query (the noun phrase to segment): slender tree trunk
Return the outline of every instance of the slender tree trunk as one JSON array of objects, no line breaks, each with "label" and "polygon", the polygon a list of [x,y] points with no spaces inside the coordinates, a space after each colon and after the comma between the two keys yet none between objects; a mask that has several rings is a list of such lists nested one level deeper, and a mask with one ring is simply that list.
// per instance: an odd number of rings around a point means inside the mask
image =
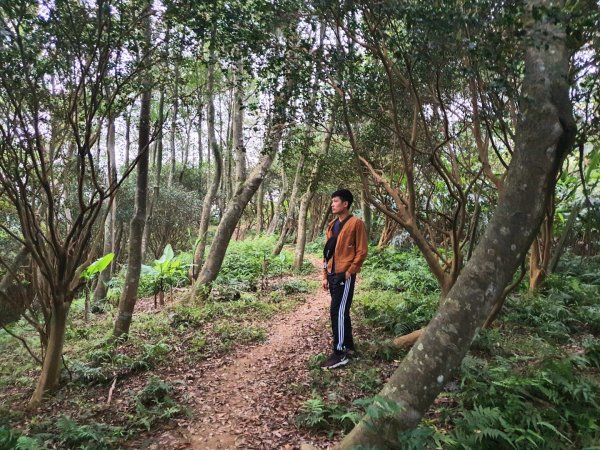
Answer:
[{"label": "slender tree trunk", "polygon": [[546,216],[537,236],[533,242],[531,247],[529,276],[530,275],[529,291],[533,292],[539,289],[543,283],[548,272],[552,251],[553,228],[555,208],[554,201],[554,195],[549,200],[546,212]]},{"label": "slender tree trunk", "polygon": [[[198,159],[198,189],[199,193],[203,193],[203,178],[202,174],[203,168],[203,153],[202,134],[203,106],[202,89],[198,85],[197,92],[197,116],[198,120],[196,129],[197,133]],[[196,64],[196,78],[200,80],[198,68],[198,64]]]},{"label": "slender tree trunk", "polygon": [[316,158],[309,177],[307,191],[302,195],[299,211],[297,229],[297,238],[293,268],[296,270],[300,270],[303,264],[307,232],[307,215],[309,207],[313,200],[314,195],[317,188],[321,164],[328,153],[333,132],[334,120],[332,117],[322,143],[321,150]]},{"label": "slender tree trunk", "polygon": [[[381,409],[385,402],[376,402],[371,407],[370,412],[339,445],[337,449],[350,449],[362,446],[382,448],[395,445],[398,433],[416,427],[424,414],[467,352],[474,336],[483,324],[491,309],[512,279],[514,273],[534,239],[543,220],[548,199],[552,192],[553,182],[565,156],[571,149],[574,141],[575,127],[569,95],[568,77],[570,52],[565,45],[566,38],[562,23],[552,20],[543,14],[532,18],[533,30],[527,30],[533,44],[526,49],[525,72],[521,96],[522,116],[516,131],[516,148],[508,170],[502,194],[495,212],[477,248],[421,337],[378,395],[402,408],[399,413],[392,415]],[[550,6],[550,2],[539,0],[529,2],[529,7]]]},{"label": "slender tree trunk", "polygon": [[178,53],[175,60],[174,77],[174,98],[173,111],[171,123],[170,140],[170,168],[168,180],[168,187],[172,187],[174,176],[176,169],[176,139],[177,125],[179,106],[179,91],[180,65],[179,61],[180,53]]},{"label": "slender tree trunk", "polygon": [[18,300],[9,294],[9,289],[13,284],[15,277],[20,271],[22,267],[26,264],[29,257],[29,251],[26,246],[22,246],[12,262],[0,280],[0,327],[5,326],[15,321],[19,320],[22,314],[33,299],[28,297],[22,299],[26,301],[20,301],[21,297]]},{"label": "slender tree trunk", "polygon": [[236,189],[243,183],[246,177],[246,152],[243,140],[243,127],[244,115],[243,100],[244,94],[242,73],[243,71],[243,64],[241,60],[236,63],[234,75],[233,113],[232,124],[232,133],[235,162],[235,175]]},{"label": "slender tree trunk", "polygon": [[199,157],[198,162],[198,192],[201,193],[203,192],[203,160],[202,137],[202,129],[201,125],[202,123],[202,105],[199,108],[199,113],[197,131],[197,135],[198,157]]},{"label": "slender tree trunk", "polygon": [[282,189],[274,210],[273,214],[267,233],[271,235],[277,232],[279,224],[281,213],[285,200],[287,199],[288,187],[287,177],[285,171],[283,163],[281,168],[282,184]]},{"label": "slender tree trunk", "polygon": [[323,214],[320,221],[319,222],[315,235],[319,235],[324,231],[325,227],[329,220],[332,214],[329,199],[326,199],[326,206],[323,212]]},{"label": "slender tree trunk", "polygon": [[280,236],[271,254],[275,256],[279,255],[284,246],[287,235],[292,228],[293,221],[296,214],[296,206],[300,181],[304,167],[305,155],[303,152],[300,156],[297,166],[291,193],[288,205],[288,210],[285,218]]},{"label": "slender tree trunk", "polygon": [[192,126],[191,121],[186,127],[186,135],[185,144],[183,149],[182,160],[182,165],[181,169],[179,173],[178,181],[181,183],[185,174],[185,172],[188,166],[189,158],[190,142],[191,138]]},{"label": "slender tree trunk", "polygon": [[385,216],[384,224],[378,243],[378,249],[382,250],[386,247],[396,234],[399,226],[398,222],[394,220],[387,216]]},{"label": "slender tree trunk", "polygon": [[[130,224],[128,266],[123,290],[119,305],[113,333],[117,338],[128,334],[137,297],[142,260],[142,242],[146,217],[146,209],[148,189],[148,171],[149,159],[150,125],[151,88],[152,82],[149,70],[144,81],[141,102],[138,147],[139,158],[136,169],[137,177],[135,212]],[[150,19],[149,14],[145,19],[145,36],[146,44],[149,48],[151,44],[151,36]]]},{"label": "slender tree trunk", "polygon": [[216,62],[214,60],[214,54],[211,50],[210,63],[208,70],[207,88],[208,102],[207,120],[208,134],[207,138],[209,148],[213,154],[214,165],[215,167],[211,185],[205,196],[202,209],[198,235],[198,240],[195,251],[193,264],[190,270],[191,280],[197,280],[199,269],[203,265],[207,239],[207,232],[210,222],[210,213],[219,188],[222,172],[222,162],[220,149],[216,141],[215,128],[214,88],[214,75]]},{"label": "slender tree trunk", "polygon": [[112,264],[114,265],[112,270],[115,274],[115,269],[119,261],[122,249],[122,245],[121,245],[125,227],[124,223],[119,223],[116,230],[114,244],[114,252],[115,256],[114,256]]},{"label": "slender tree trunk", "polygon": [[[109,181],[111,185],[117,182],[115,143],[115,125],[114,118],[110,117],[108,123],[107,143],[108,163],[107,168]],[[116,200],[113,196],[108,206],[112,210],[107,216],[105,224],[103,251],[103,255],[113,252],[115,229]],[[103,271],[99,274],[97,284],[94,293],[94,302],[100,302],[105,299],[107,290],[107,284],[111,277],[111,270],[108,269]]]},{"label": "slender tree trunk", "polygon": [[130,152],[131,142],[130,138],[131,124],[131,111],[130,111],[126,113],[125,118],[125,123],[126,121],[125,128],[125,167],[129,167],[130,156]]},{"label": "slender tree trunk", "polygon": [[368,240],[370,239],[372,226],[372,211],[369,203],[363,191],[361,197],[361,204],[363,213],[363,217],[365,224],[366,231]]},{"label": "slender tree trunk", "polygon": [[559,241],[555,247],[552,256],[548,269],[549,273],[554,273],[556,270],[566,242],[578,216],[584,204],[580,202],[576,202],[571,209],[569,217],[560,237]]},{"label": "slender tree trunk", "polygon": [[154,207],[159,201],[162,170],[163,151],[164,147],[163,143],[164,107],[165,93],[162,87],[159,98],[158,117],[159,128],[155,147],[155,160],[154,171],[155,169],[154,184],[152,194],[149,200],[148,213],[146,219],[142,244],[142,261],[145,261],[146,253],[151,234],[153,217]]},{"label": "slender tree trunk", "polygon": [[257,216],[256,231],[256,235],[258,236],[263,232],[264,216],[263,212],[264,204],[264,183],[261,183],[257,192],[256,201]]}]

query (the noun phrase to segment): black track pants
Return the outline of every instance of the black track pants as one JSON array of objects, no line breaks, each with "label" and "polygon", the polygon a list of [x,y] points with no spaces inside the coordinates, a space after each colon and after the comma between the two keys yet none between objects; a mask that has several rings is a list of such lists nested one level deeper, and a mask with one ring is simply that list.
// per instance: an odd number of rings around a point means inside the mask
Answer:
[{"label": "black track pants", "polygon": [[347,281],[345,278],[345,273],[328,275],[329,290],[331,295],[331,301],[330,310],[333,339],[333,349],[335,353],[341,353],[347,350],[354,350],[354,344],[352,334],[352,329],[350,315],[350,311],[354,290],[356,275],[352,275]]}]

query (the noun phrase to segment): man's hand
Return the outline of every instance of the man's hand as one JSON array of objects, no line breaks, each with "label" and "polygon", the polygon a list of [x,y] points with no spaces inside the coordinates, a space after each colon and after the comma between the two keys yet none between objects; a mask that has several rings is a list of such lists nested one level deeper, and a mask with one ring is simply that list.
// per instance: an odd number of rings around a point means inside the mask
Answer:
[{"label": "man's hand", "polygon": [[352,275],[352,273],[348,271],[346,271],[345,274],[345,279],[348,280]]},{"label": "man's hand", "polygon": [[323,290],[327,290],[328,288],[328,280],[326,277],[322,279],[322,286]]}]

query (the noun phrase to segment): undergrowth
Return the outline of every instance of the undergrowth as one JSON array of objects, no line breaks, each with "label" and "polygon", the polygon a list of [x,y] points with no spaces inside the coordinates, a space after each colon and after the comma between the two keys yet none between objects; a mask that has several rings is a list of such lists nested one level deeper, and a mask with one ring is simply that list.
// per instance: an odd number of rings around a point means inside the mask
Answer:
[{"label": "undergrowth", "polygon": [[[600,263],[599,257],[584,259],[565,256],[558,272],[550,276],[540,292],[529,294],[524,287],[510,297],[494,327],[480,332],[453,380],[449,382],[418,428],[398,435],[394,449],[559,449],[574,448],[591,450],[600,448],[600,426],[597,419],[600,408]],[[388,339],[428,324],[438,305],[438,288],[423,259],[413,252],[389,250],[369,257],[361,275],[353,313],[366,331],[358,343],[361,352],[343,372],[325,373],[318,369],[319,358],[311,360],[312,397],[302,405],[296,418],[299,425],[330,434],[346,430],[348,426],[335,418],[380,413],[382,407],[369,409],[386,378],[377,374],[391,373],[390,361],[403,356],[387,346]],[[359,387],[361,400],[347,392]],[[386,358],[380,358],[386,352],[392,354]]]},{"label": "undergrowth", "polygon": [[[92,314],[88,323],[83,322],[82,302],[75,303],[70,316],[65,338],[65,367],[61,376],[61,389],[48,402],[49,410],[34,417],[23,409],[39,368],[17,340],[0,330],[0,387],[10,389],[11,394],[0,397],[0,449],[43,449],[50,448],[113,449],[133,440],[143,431],[154,430],[174,417],[187,412],[175,387],[177,382],[161,379],[154,375],[170,369],[176,364],[193,364],[199,360],[228,352],[241,345],[263,341],[268,333],[263,324],[277,313],[292,308],[300,297],[317,286],[298,279],[290,279],[292,256],[286,249],[277,257],[270,256],[275,238],[261,237],[256,239],[231,243],[224,262],[223,270],[214,285],[214,294],[202,302],[173,301],[161,308],[136,312],[127,341],[116,345],[111,336],[115,310],[123,285],[123,271],[109,282],[109,300]],[[140,297],[155,294],[158,280],[163,290],[184,285],[190,255],[180,254],[170,259],[177,262],[176,271],[156,280],[158,271],[146,271],[140,282]],[[39,351],[39,337],[24,321],[9,325],[11,331],[25,338],[31,348]],[[107,392],[116,381],[120,399],[109,408],[105,406]],[[136,386],[141,378],[147,382],[140,388],[128,388],[131,379]],[[315,270],[308,262],[303,270]]]}]

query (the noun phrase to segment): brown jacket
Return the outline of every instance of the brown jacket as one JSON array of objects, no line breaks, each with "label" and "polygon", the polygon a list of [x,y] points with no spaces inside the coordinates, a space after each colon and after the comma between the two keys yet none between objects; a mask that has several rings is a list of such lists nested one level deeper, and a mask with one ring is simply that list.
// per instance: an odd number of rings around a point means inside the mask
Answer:
[{"label": "brown jacket", "polygon": [[[358,218],[351,216],[344,225],[338,237],[334,255],[328,262],[327,272],[331,273],[333,261],[335,260],[335,269],[336,273],[342,273],[349,271],[352,275],[360,272],[361,267],[367,256],[368,248],[368,239],[364,222]],[[326,240],[330,238],[333,234],[333,226],[337,219],[329,223],[326,234]]]}]

